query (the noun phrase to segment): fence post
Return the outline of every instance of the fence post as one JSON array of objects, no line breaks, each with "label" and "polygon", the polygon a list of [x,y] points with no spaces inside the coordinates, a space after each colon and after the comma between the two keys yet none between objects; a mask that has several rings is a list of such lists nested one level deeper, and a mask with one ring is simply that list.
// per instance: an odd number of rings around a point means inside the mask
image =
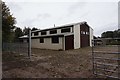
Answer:
[{"label": "fence post", "polygon": [[90,41],[92,42],[92,60],[93,64],[92,62],[93,66],[93,76],[95,74],[94,71],[94,52],[93,52],[94,40]]},{"label": "fence post", "polygon": [[29,29],[29,33],[28,38],[29,39],[28,42],[28,55],[31,60],[31,29]]},{"label": "fence post", "polygon": [[95,58],[94,51],[94,45],[95,47],[94,43],[95,41],[96,40],[92,39],[92,58],[93,70],[93,74],[96,79],[97,74],[96,76],[95,67],[95,63],[94,56]]}]

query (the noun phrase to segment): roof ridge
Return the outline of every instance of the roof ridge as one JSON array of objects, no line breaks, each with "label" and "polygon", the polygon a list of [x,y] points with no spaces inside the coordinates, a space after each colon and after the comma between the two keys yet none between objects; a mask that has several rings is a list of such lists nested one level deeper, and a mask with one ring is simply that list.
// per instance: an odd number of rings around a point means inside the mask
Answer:
[{"label": "roof ridge", "polygon": [[59,26],[49,28],[36,30],[35,30],[31,32],[35,32],[45,30],[58,28],[66,26],[75,25],[76,24],[87,23],[86,21],[81,21],[83,22],[71,23]]}]

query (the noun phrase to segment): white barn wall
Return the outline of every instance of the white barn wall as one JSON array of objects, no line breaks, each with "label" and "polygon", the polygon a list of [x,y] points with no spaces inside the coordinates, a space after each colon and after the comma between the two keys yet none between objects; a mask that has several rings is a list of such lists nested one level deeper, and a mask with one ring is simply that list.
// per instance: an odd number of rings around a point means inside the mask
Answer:
[{"label": "white barn wall", "polygon": [[61,34],[61,29],[57,29],[57,34]]},{"label": "white barn wall", "polygon": [[32,36],[34,36],[34,33],[32,33]]},{"label": "white barn wall", "polygon": [[59,43],[51,43],[51,38],[44,38],[44,43],[40,43],[39,38],[37,39],[32,39],[31,44],[32,44],[32,48],[36,48],[45,49],[54,49],[55,50],[64,49],[63,46],[64,42],[63,44],[63,38],[61,37],[59,37]]},{"label": "white barn wall", "polygon": [[80,24],[76,24],[75,26],[74,24],[74,49],[76,49],[80,48]]},{"label": "white barn wall", "polygon": [[63,49],[64,51],[65,49],[65,35],[62,39]]},{"label": "white barn wall", "polygon": [[41,32],[38,32],[38,36],[42,35],[41,34]]},{"label": "white barn wall", "polygon": [[46,31],[46,35],[49,35],[50,33],[50,31]]},{"label": "white barn wall", "polygon": [[93,30],[90,26],[89,30],[90,32],[90,45],[92,48],[92,44],[93,34]]},{"label": "white barn wall", "polygon": [[73,27],[69,28],[71,29],[71,33],[73,33]]}]

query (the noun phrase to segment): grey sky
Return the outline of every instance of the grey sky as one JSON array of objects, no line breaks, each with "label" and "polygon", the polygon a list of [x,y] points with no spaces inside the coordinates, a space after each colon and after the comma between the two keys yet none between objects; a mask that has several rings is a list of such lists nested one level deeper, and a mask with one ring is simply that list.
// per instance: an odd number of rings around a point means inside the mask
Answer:
[{"label": "grey sky", "polygon": [[83,2],[75,0],[77,1],[73,2],[68,1],[54,2],[56,1],[48,2],[49,1],[43,2],[31,1],[31,0],[28,2],[29,1],[24,2],[24,1],[19,2],[19,0],[15,2],[9,2],[11,1],[5,0],[6,4],[8,5],[10,9],[12,14],[16,17],[17,22],[16,26],[20,27],[23,29],[25,26],[30,27],[36,27],[40,29],[49,28],[54,26],[54,23],[57,27],[58,26],[62,25],[76,22],[87,21],[87,22],[94,30],[94,35],[96,36],[100,36],[101,33],[108,30],[113,30],[118,29],[118,2],[98,2],[94,1],[90,2],[86,1]]}]

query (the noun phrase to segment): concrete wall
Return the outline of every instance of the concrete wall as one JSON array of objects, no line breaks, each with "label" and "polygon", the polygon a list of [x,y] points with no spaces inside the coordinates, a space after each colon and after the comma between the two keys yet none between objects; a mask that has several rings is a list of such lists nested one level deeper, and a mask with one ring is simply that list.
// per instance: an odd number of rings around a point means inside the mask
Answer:
[{"label": "concrete wall", "polygon": [[93,30],[90,26],[89,30],[90,28],[89,32],[90,30],[90,45],[92,48],[92,44],[93,34]]},{"label": "concrete wall", "polygon": [[59,37],[59,43],[53,43],[51,42],[51,38],[44,38],[44,43],[40,43],[39,37],[38,39],[33,39],[31,40],[32,48],[36,48],[47,49],[51,49],[56,50],[63,49],[64,51],[64,47],[62,46],[64,46],[64,42],[62,37]]},{"label": "concrete wall", "polygon": [[74,49],[76,49],[80,48],[80,24],[76,24],[75,26],[74,24]]}]

